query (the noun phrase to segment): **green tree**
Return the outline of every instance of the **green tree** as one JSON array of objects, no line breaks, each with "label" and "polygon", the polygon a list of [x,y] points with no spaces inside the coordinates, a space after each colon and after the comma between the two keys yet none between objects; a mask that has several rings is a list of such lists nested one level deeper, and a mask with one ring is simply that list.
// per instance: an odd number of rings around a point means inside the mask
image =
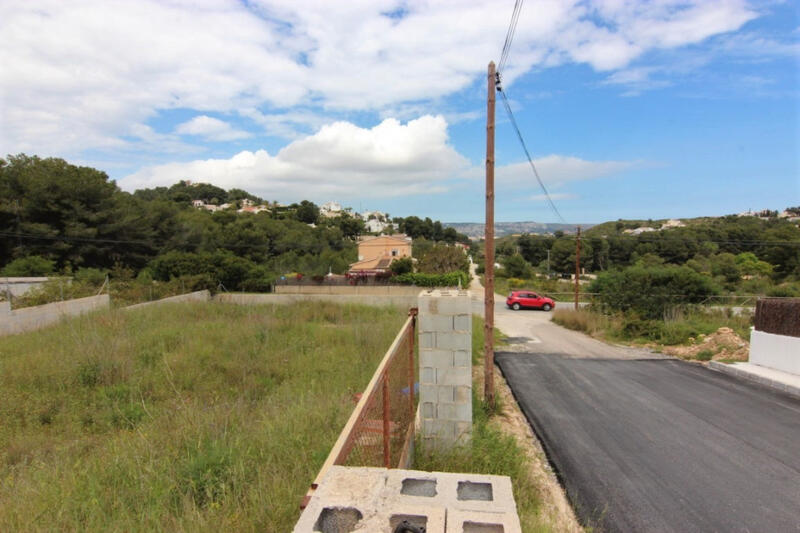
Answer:
[{"label": "green tree", "polygon": [[418,257],[417,270],[422,273],[437,274],[444,274],[458,270],[468,272],[469,264],[466,256],[460,248],[452,246],[442,245],[435,245],[422,255]]},{"label": "green tree", "polygon": [[521,278],[525,279],[531,277],[532,273],[532,269],[529,263],[525,260],[521,254],[515,254],[506,258],[503,263],[504,274],[508,277]]},{"label": "green tree", "polygon": [[670,265],[653,267],[635,266],[624,269],[599,273],[597,279],[589,286],[589,292],[597,293],[596,300],[606,312],[634,312],[645,319],[663,319],[666,309],[690,303],[697,303],[718,292],[711,279],[685,266],[679,267]]}]

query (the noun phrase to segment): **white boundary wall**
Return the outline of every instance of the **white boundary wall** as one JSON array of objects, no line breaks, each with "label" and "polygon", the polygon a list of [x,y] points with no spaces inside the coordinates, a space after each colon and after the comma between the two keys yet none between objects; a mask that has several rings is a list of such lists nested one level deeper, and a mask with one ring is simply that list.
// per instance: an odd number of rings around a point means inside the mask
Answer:
[{"label": "white boundary wall", "polygon": [[749,362],[761,366],[793,374],[800,375],[800,337],[787,336],[768,333],[756,330],[751,330]]},{"label": "white boundary wall", "polygon": [[73,316],[109,307],[110,301],[108,293],[83,298],[52,303],[39,306],[18,309],[8,312],[0,313],[0,335],[10,335],[40,329],[55,323],[65,316]]},{"label": "white boundary wall", "polygon": [[124,309],[129,310],[158,304],[169,303],[190,302],[194,301],[205,302],[209,301],[211,297],[209,290],[203,290],[190,293],[164,298],[157,300],[135,304],[125,307]]}]

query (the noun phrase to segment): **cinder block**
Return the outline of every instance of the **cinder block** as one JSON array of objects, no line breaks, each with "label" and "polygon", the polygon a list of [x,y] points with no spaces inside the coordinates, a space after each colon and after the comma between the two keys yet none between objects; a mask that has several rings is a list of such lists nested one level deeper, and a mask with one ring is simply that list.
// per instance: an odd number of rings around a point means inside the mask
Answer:
[{"label": "cinder block", "polygon": [[449,296],[441,296],[438,301],[438,313],[445,315],[467,315],[471,314],[471,302],[468,296],[447,295]]},{"label": "cinder block", "polygon": [[435,419],[432,421],[433,433],[437,439],[452,442],[455,437],[455,422],[451,420],[441,419]]},{"label": "cinder block", "polygon": [[[471,337],[463,332],[449,331],[451,332],[436,332],[435,347],[443,350],[462,351],[471,350]],[[420,334],[420,338],[421,340],[424,334]]]},{"label": "cinder block", "polygon": [[419,353],[419,362],[421,368],[426,366],[440,368],[453,366],[454,360],[454,353],[449,350],[442,350],[428,348],[424,349],[421,349]]},{"label": "cinder block", "polygon": [[421,404],[421,417],[424,419],[433,419],[436,415],[436,405],[432,402],[426,402]]},{"label": "cinder block", "polygon": [[471,403],[455,403],[455,415],[453,418],[459,421],[466,422],[469,426],[471,431],[472,420],[472,416],[473,412]]},{"label": "cinder block", "polygon": [[436,333],[432,332],[420,332],[418,336],[420,349],[431,348],[435,348],[436,340]]},{"label": "cinder block", "polygon": [[437,373],[436,368],[426,366],[420,369],[420,383],[429,383],[433,384],[437,382]]},{"label": "cinder block", "polygon": [[453,365],[457,367],[471,367],[471,353],[468,351],[459,350],[454,352],[453,357]]},{"label": "cinder block", "polygon": [[472,431],[472,422],[456,421],[454,424],[454,433],[455,443],[458,445],[465,445],[469,443],[471,439]]},{"label": "cinder block", "polygon": [[438,385],[461,386],[469,386],[471,383],[471,369],[468,367],[458,366],[460,367],[450,367],[446,369],[440,369],[436,374]]},{"label": "cinder block", "polygon": [[517,513],[499,513],[453,510],[448,508],[447,519],[447,525],[446,529],[447,533],[521,533],[521,527]]},{"label": "cinder block", "polygon": [[442,385],[436,385],[437,393],[437,403],[453,403],[455,399],[454,391],[454,387],[450,386]]},{"label": "cinder block", "polygon": [[453,331],[454,327],[454,316],[426,313],[419,316],[419,330],[423,332]]},{"label": "cinder block", "polygon": [[458,315],[453,317],[454,321],[454,329],[457,331],[467,331],[471,333],[472,327],[472,320],[471,315],[466,314],[464,315]]},{"label": "cinder block", "polygon": [[465,403],[469,402],[471,406],[472,398],[472,389],[471,385],[469,386],[459,386],[455,387],[454,392],[454,403]]},{"label": "cinder block", "polygon": [[436,417],[440,419],[445,419],[456,420],[456,404],[452,403],[438,403],[436,409]]},{"label": "cinder block", "polygon": [[420,397],[420,402],[429,402],[438,403],[438,386],[434,385],[435,384],[420,383],[419,391]]}]

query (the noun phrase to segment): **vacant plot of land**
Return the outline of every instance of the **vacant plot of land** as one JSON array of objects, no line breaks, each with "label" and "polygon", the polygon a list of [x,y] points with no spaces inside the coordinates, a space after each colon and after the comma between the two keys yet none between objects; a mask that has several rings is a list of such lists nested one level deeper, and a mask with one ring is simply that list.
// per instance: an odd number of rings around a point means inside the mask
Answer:
[{"label": "vacant plot of land", "polygon": [[139,531],[290,531],[299,513],[298,505],[353,408],[353,394],[362,390],[406,317],[402,310],[316,304],[253,307],[218,304],[172,304],[130,312],[119,311],[82,317],[39,332],[0,339],[0,531],[70,530]]}]

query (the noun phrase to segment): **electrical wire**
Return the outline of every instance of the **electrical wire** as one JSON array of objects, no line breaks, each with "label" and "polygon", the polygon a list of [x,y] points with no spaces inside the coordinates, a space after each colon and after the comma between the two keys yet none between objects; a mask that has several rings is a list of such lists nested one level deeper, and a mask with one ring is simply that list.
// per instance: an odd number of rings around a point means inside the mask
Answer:
[{"label": "electrical wire", "polygon": [[516,0],[507,32],[501,53],[501,57],[497,69],[498,73],[502,72],[507,61],[519,18],[523,1],[524,0]]},{"label": "electrical wire", "polygon": [[548,192],[538,172],[516,121],[504,90],[499,89],[506,112],[510,122],[516,133],[527,159],[551,209],[562,222],[566,222],[558,210]]}]

